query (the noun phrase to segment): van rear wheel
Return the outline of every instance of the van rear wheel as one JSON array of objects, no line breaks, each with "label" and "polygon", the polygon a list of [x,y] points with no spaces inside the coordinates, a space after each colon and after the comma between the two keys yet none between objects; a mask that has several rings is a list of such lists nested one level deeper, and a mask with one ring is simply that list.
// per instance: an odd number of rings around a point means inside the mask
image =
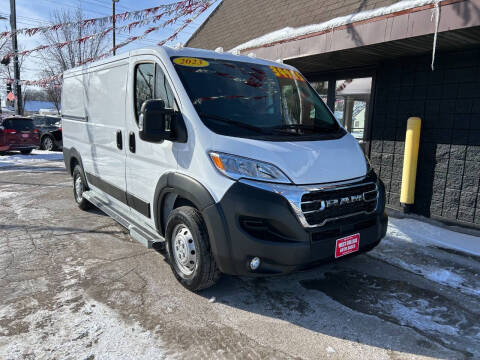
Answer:
[{"label": "van rear wheel", "polygon": [[187,206],[182,206],[172,211],[168,217],[166,231],[166,238],[167,252],[170,265],[174,274],[177,279],[183,286],[192,291],[198,291],[209,287],[213,285],[218,281],[220,274],[214,258],[211,251],[208,233],[205,223],[199,211],[193,207]]},{"label": "van rear wheel", "polygon": [[85,181],[82,169],[79,165],[75,165],[73,173],[73,186],[74,198],[80,209],[85,210],[91,209],[93,205],[89,202],[83,197],[83,192],[87,191],[88,187]]}]

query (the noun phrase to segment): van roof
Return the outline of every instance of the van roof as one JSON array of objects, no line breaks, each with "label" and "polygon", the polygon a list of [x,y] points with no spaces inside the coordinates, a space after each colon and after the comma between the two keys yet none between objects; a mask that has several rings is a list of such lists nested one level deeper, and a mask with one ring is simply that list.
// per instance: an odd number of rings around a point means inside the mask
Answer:
[{"label": "van roof", "polygon": [[219,52],[211,50],[185,47],[175,48],[167,46],[158,46],[156,47],[150,47],[138,49],[127,52],[88,64],[67,70],[63,73],[66,75],[83,70],[126,59],[132,56],[141,55],[151,55],[158,54],[162,52],[169,57],[177,56],[196,57],[236,61],[240,61],[257,64],[280,66],[287,68],[294,69],[292,66],[285,64],[280,64],[276,62],[248,56],[240,55],[235,55],[228,52]]},{"label": "van roof", "polygon": [[[167,53],[169,57],[176,56],[183,56],[194,57],[209,58],[226,60],[247,62],[268,65],[280,65],[273,61],[242,55],[235,55],[229,52],[219,52],[211,50],[202,49],[196,48],[183,47],[181,48],[163,47]],[[290,66],[285,64],[281,64],[282,66],[292,68],[294,68]]]}]

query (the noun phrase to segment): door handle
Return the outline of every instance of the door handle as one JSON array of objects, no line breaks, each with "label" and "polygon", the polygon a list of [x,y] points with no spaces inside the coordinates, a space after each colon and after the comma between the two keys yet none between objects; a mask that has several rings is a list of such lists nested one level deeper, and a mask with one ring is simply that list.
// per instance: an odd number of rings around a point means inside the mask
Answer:
[{"label": "door handle", "polygon": [[122,132],[121,130],[117,130],[116,135],[117,148],[120,150],[122,150],[123,149]]},{"label": "door handle", "polygon": [[135,153],[136,149],[135,138],[135,134],[132,130],[129,134],[129,148],[130,152]]}]

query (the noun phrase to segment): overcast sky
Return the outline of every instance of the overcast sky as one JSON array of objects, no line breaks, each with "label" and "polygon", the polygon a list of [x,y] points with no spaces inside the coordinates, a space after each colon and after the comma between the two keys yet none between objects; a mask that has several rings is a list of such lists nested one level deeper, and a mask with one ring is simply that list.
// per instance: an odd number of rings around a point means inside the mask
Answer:
[{"label": "overcast sky", "polygon": [[[75,10],[75,8],[81,8],[85,15],[85,17],[92,18],[111,15],[112,11],[112,4],[111,0],[16,0],[17,8],[17,28],[41,26],[50,24],[51,13],[54,9],[61,10]],[[141,41],[136,41],[120,49],[118,53],[124,52],[132,49],[155,45],[155,44],[171,35],[175,29],[182,25],[180,22],[169,27],[152,33],[145,39]],[[171,3],[178,0],[120,0],[117,4],[117,13],[132,10],[138,10]],[[202,23],[220,2],[216,3],[187,27],[171,45],[181,42],[184,43]],[[28,60],[25,64],[21,78],[27,80],[34,80],[39,78],[39,63],[38,53],[34,53],[29,56]],[[19,37],[19,49],[30,49],[42,44],[42,39],[39,35],[32,37]],[[0,0],[0,16],[9,17],[10,11],[10,0]],[[121,34],[117,34],[117,44],[130,36],[141,34],[147,27],[134,30],[131,35],[127,32]],[[0,21],[0,31],[10,30],[8,21]],[[111,34],[109,34],[109,39],[111,39]],[[133,20],[124,23],[127,24]]]}]

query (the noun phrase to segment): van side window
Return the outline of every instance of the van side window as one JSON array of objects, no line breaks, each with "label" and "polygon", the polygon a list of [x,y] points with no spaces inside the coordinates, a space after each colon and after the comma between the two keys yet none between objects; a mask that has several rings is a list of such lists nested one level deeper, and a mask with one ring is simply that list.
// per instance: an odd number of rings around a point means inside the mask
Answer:
[{"label": "van side window", "polygon": [[141,108],[144,102],[151,99],[159,99],[164,100],[166,108],[174,108],[175,104],[173,93],[165,75],[158,64],[147,63],[137,65],[135,72],[135,105],[136,119],[137,123],[140,114]]},{"label": "van side window", "polygon": [[138,117],[139,117],[141,108],[144,102],[154,98],[155,76],[155,65],[152,63],[145,63],[137,65],[135,73],[135,104],[136,120],[138,123]]},{"label": "van side window", "polygon": [[174,108],[174,98],[173,93],[167,79],[165,75],[157,63],[156,68],[156,77],[155,94],[155,98],[158,99],[164,100],[166,108]]}]

